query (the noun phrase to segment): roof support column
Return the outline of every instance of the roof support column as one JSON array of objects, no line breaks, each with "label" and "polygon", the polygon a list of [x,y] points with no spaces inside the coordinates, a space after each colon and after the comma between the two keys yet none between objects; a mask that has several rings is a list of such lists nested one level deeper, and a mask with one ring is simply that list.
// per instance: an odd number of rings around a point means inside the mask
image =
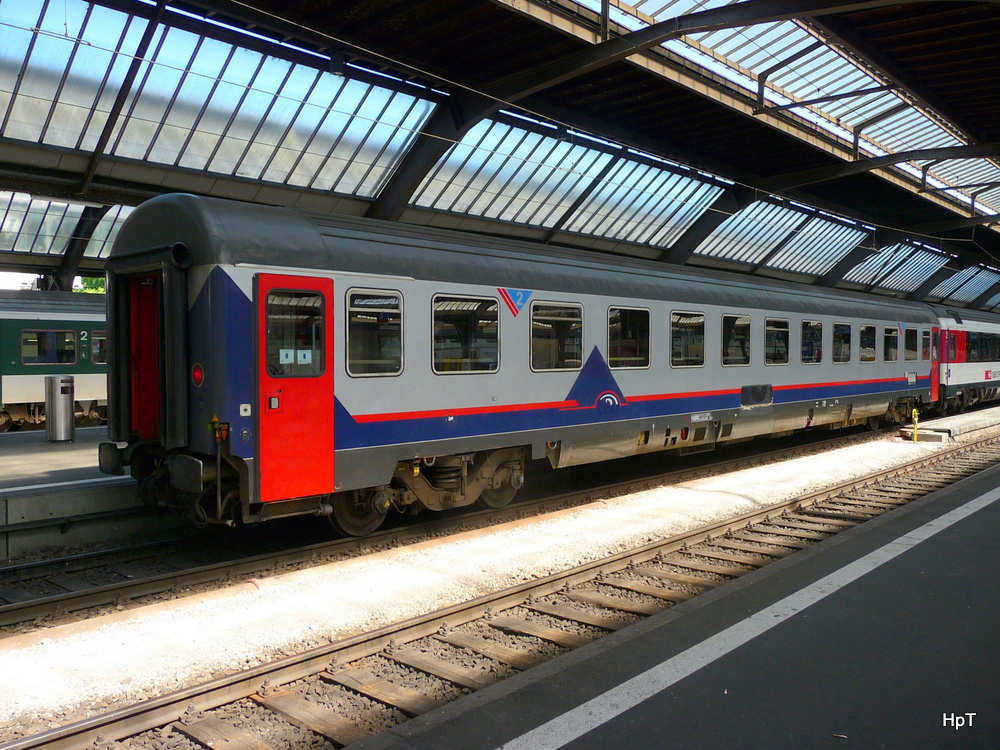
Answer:
[{"label": "roof support column", "polygon": [[73,280],[78,273],[81,261],[97,226],[110,209],[110,206],[86,206],[83,211],[71,236],[59,267],[51,278],[51,288],[63,291],[72,291]]}]

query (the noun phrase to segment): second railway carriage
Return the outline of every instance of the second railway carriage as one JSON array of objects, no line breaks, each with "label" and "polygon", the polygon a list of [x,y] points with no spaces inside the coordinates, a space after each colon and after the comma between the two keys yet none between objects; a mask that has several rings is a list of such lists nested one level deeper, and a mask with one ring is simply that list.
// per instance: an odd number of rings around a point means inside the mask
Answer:
[{"label": "second railway carriage", "polygon": [[616,258],[613,265],[592,254],[435,230],[182,195],[153,198],[134,211],[119,232],[108,266],[110,346],[111,438],[129,447],[101,446],[101,469],[117,473],[130,466],[148,500],[187,507],[203,522],[251,521],[297,514],[327,514],[346,533],[363,534],[375,529],[389,509],[443,509],[476,502],[499,507],[522,485],[525,460],[543,458],[560,467],[646,452],[707,450],[720,443],[811,427],[905,418],[914,406],[931,401],[932,337],[938,318],[924,305]]},{"label": "second railway carriage", "polygon": [[939,317],[940,334],[939,339],[940,362],[936,379],[939,384],[938,398],[945,411],[962,411],[968,406],[1000,398],[1000,319],[995,315],[974,310],[958,309],[940,306],[932,306]]},{"label": "second railway carriage", "polygon": [[0,432],[43,425],[45,418],[45,375],[70,375],[74,377],[76,421],[80,425],[97,424],[104,419],[106,410],[106,365],[105,300],[103,295],[29,290],[2,290],[0,294]]}]

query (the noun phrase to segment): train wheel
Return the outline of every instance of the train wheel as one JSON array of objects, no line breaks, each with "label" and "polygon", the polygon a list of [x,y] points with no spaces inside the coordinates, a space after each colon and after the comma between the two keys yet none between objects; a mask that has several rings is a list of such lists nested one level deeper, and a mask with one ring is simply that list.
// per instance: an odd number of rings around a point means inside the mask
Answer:
[{"label": "train wheel", "polygon": [[877,431],[880,429],[882,422],[882,417],[872,416],[874,417],[868,417],[866,421],[866,425],[870,431]]},{"label": "train wheel", "polygon": [[0,410],[0,433],[5,432],[9,430],[13,424],[13,421],[10,415],[5,411]]},{"label": "train wheel", "polygon": [[382,510],[374,501],[378,498],[363,498],[356,492],[345,492],[335,496],[333,500],[333,510],[329,518],[331,525],[338,531],[347,536],[364,536],[373,532],[379,528],[385,519],[388,508],[387,504]]},{"label": "train wheel", "polygon": [[475,503],[482,507],[497,509],[501,508],[509,504],[517,492],[517,488],[507,484],[495,489],[489,488],[485,489]]}]

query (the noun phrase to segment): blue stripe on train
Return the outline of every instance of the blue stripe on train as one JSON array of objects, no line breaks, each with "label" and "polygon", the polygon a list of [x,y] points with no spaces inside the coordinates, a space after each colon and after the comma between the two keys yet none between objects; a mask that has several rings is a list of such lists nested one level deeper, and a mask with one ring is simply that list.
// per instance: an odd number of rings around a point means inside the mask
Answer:
[{"label": "blue stripe on train", "polygon": [[[595,348],[565,400],[580,405],[573,408],[558,407],[530,408],[514,411],[411,417],[401,414],[395,419],[389,414],[385,420],[358,423],[337,398],[335,416],[336,446],[340,449],[440,440],[638,419],[667,418],[679,415],[742,408],[740,391],[725,391],[687,396],[670,395],[630,402],[626,400],[599,351]],[[910,388],[904,377],[893,381],[848,383],[777,389],[774,394],[774,404],[810,402],[905,391]],[[914,388],[926,389],[930,381],[930,376],[919,378]]]}]

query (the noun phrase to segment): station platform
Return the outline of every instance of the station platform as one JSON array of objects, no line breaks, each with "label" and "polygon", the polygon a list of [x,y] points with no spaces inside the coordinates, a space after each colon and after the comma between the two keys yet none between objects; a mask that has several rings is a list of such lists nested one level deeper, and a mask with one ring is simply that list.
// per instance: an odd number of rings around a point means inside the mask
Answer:
[{"label": "station platform", "polygon": [[101,473],[98,466],[98,443],[107,440],[107,429],[103,427],[76,428],[73,442],[48,442],[44,429],[0,434],[0,561],[33,554],[41,548],[91,544],[111,538],[145,532],[166,525],[141,505],[131,476],[113,477]]},{"label": "station platform", "polygon": [[47,442],[45,429],[0,434],[0,491],[19,488],[104,477],[98,467],[98,443],[108,440],[106,427],[76,428],[73,441]]},{"label": "station platform", "polygon": [[592,750],[612,748],[738,748],[774,750],[812,748],[983,748],[1000,746],[1000,466],[914,502],[522,674],[352,746],[350,750]]},{"label": "station platform", "polygon": [[[991,407],[961,414],[920,421],[916,426],[917,438],[924,441],[948,442],[961,435],[995,427],[1000,423],[1000,407]],[[900,429],[900,435],[906,439],[913,439],[914,425],[906,425]]]}]

